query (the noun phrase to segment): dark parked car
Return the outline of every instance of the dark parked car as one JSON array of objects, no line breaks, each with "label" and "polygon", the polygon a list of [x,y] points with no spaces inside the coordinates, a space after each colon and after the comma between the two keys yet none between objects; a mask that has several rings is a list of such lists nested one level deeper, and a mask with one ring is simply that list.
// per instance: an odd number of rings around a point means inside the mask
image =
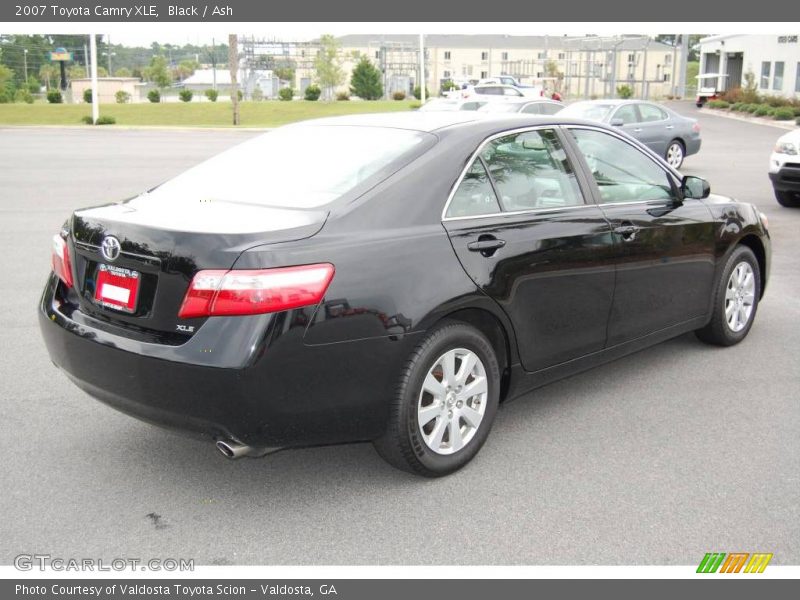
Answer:
[{"label": "dark parked car", "polygon": [[445,475],[468,463],[486,440],[499,404],[550,382],[690,331],[713,344],[732,345],[747,336],[767,282],[771,247],[765,218],[753,206],[710,194],[705,180],[682,176],[617,128],[555,117],[510,115],[498,120],[460,112],[353,116],[290,125],[246,142],[129,201],[76,211],[54,238],[53,265],[39,307],[41,329],[51,358],[82,390],[135,417],[209,437],[226,456],[261,455],[275,448],[371,440],[390,464],[427,476]]},{"label": "dark parked car", "polygon": [[660,104],[635,100],[597,100],[577,102],[566,107],[560,116],[594,120],[618,127],[647,146],[657,154],[662,157],[674,168],[679,169],[685,157],[699,152],[701,145],[700,126],[696,119],[685,117]]}]

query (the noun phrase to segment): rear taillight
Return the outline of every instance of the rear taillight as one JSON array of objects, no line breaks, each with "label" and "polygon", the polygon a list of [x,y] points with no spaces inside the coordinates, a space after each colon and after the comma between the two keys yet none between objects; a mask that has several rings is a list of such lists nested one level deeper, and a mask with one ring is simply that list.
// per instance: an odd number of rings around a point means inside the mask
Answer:
[{"label": "rear taillight", "polygon": [[73,280],[69,250],[66,241],[60,234],[53,235],[52,262],[52,267],[53,271],[69,289],[73,287]]},{"label": "rear taillight", "polygon": [[692,126],[692,128],[693,132],[698,133],[700,132],[700,124],[697,122],[695,122]]},{"label": "rear taillight", "polygon": [[326,263],[318,264],[258,270],[234,270],[226,271],[214,270],[200,271],[193,278],[179,311],[179,317],[184,319],[211,316],[226,316],[259,314],[282,311],[317,304],[322,300],[334,275],[334,265]]}]

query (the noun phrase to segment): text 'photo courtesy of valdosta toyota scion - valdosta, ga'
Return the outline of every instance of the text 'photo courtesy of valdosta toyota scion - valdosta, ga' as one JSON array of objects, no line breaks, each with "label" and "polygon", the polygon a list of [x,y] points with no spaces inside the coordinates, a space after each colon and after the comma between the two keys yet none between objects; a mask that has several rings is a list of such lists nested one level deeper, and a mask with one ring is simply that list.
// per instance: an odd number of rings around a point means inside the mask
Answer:
[{"label": "text 'photo courtesy of valdosta toyota scion - valdosta, ga'", "polygon": [[182,598],[217,596],[228,597],[245,596],[248,592],[258,593],[266,597],[277,596],[281,597],[294,596],[302,597],[327,596],[338,596],[336,585],[329,583],[311,585],[294,585],[282,583],[264,583],[243,585],[225,584],[206,585],[202,584],[179,584],[175,583],[155,584],[151,583],[143,584],[111,583],[103,584],[87,585],[59,583],[53,584],[15,584],[15,593],[17,597],[33,596],[38,597],[52,596],[93,597],[99,598],[116,595],[138,597],[147,596],[171,596]]},{"label": "text 'photo courtesy of valdosta toyota scion - valdosta, ga'", "polygon": [[499,403],[553,381],[693,330],[703,342],[727,347],[743,340],[750,330],[769,279],[771,253],[767,219],[754,206],[712,193],[707,180],[682,175],[657,152],[613,125],[566,117],[516,113],[490,119],[471,111],[360,115],[303,122],[257,136],[126,202],[76,210],[53,239],[52,269],[39,306],[41,330],[52,361],[81,389],[125,413],[212,440],[226,457],[260,456],[281,448],[370,440],[390,465],[426,476],[443,476],[468,464],[488,437]]}]

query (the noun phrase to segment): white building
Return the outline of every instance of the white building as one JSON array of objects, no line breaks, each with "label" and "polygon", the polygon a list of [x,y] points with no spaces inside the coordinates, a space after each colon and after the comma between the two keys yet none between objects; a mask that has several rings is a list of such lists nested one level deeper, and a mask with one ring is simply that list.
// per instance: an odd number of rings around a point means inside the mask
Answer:
[{"label": "white building", "polygon": [[748,74],[752,74],[758,92],[767,95],[777,95],[789,98],[800,98],[800,36],[796,33],[777,33],[773,35],[722,35],[706,37],[700,40],[700,74],[719,73],[728,77],[720,77],[717,82],[717,88],[723,90],[746,86]]},{"label": "white building", "polygon": [[[202,94],[209,89],[216,89],[222,96],[230,96],[231,76],[229,69],[198,69],[181,83],[184,88],[190,90],[196,94]],[[239,87],[246,98],[251,98],[256,88],[260,89],[264,98],[270,98],[277,95],[278,87],[278,81],[271,70],[240,69],[237,79]]]}]

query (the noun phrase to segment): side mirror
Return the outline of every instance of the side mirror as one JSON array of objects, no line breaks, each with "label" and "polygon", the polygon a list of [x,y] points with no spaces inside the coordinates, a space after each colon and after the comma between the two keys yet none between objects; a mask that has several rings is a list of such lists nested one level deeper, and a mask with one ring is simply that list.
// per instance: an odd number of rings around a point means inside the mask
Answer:
[{"label": "side mirror", "polygon": [[710,186],[708,181],[699,177],[691,176],[684,176],[681,186],[681,191],[684,197],[685,198],[700,199],[707,198],[710,193]]},{"label": "side mirror", "polygon": [[622,126],[625,124],[623,119],[619,118],[613,118],[610,123],[613,126],[618,126],[616,127]]}]

